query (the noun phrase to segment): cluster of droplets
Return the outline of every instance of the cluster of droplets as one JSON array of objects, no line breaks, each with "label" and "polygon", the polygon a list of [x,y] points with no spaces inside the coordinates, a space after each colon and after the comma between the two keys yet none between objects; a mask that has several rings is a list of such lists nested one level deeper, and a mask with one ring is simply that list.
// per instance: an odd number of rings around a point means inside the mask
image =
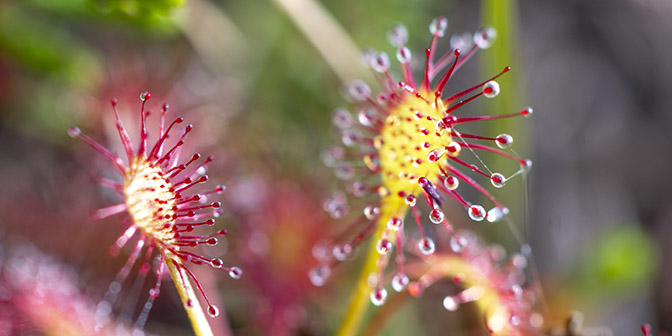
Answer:
[{"label": "cluster of droplets", "polygon": [[[451,50],[436,58],[437,41],[444,36],[448,25],[447,18],[438,17],[428,26],[433,39],[425,53],[425,66],[420,83],[416,82],[410,66],[413,55],[407,47],[408,32],[403,25],[395,25],[388,34],[387,39],[396,49],[396,56],[401,68],[401,81],[396,81],[390,72],[391,63],[387,53],[368,50],[364,53],[364,61],[372,70],[383,90],[379,95],[373,95],[370,87],[361,80],[352,81],[343,92],[359,108],[355,116],[343,108],[337,108],[332,115],[332,122],[341,132],[341,141],[345,147],[334,146],[322,151],[323,162],[334,169],[336,177],[347,182],[348,190],[355,200],[338,191],[324,203],[324,208],[333,218],[344,218],[350,208],[362,209],[362,217],[357,218],[332,245],[319,247],[314,254],[320,263],[309,275],[315,285],[323,285],[337,263],[347,259],[353,249],[364,239],[374,235],[378,272],[370,275],[377,280],[369,282],[372,288],[370,298],[374,305],[382,305],[387,297],[382,278],[396,245],[396,262],[398,269],[391,282],[395,291],[402,291],[410,281],[403,268],[405,258],[402,248],[406,239],[403,227],[409,211],[421,237],[414,246],[421,255],[433,255],[437,249],[436,242],[424,233],[418,199],[424,199],[429,207],[428,217],[431,223],[442,226],[451,234],[450,245],[453,250],[462,250],[467,242],[456,234],[441,208],[446,197],[462,205],[471,220],[497,222],[504,218],[509,210],[495,199],[477,180],[462,172],[459,167],[485,177],[493,187],[502,189],[511,178],[529,171],[532,161],[519,158],[512,148],[513,136],[503,133],[494,137],[458,132],[461,124],[520,116],[530,117],[534,111],[529,107],[511,114],[476,116],[455,116],[453,112],[479,97],[496,98],[501,89],[495,79],[509,71],[509,66],[498,74],[476,85],[446,97],[443,91],[452,74],[479,50],[489,48],[496,36],[495,30],[489,27],[482,27],[473,34],[455,34],[450,39]],[[516,162],[519,168],[510,175],[492,171],[479,156],[478,151],[493,153]],[[478,204],[471,203],[460,195],[462,183],[476,189],[495,205],[489,210]],[[463,160],[464,153],[469,153],[477,165]],[[352,161],[353,157],[361,158],[360,162]]]},{"label": "cluster of droplets", "polygon": [[540,329],[543,324],[543,316],[534,310],[538,300],[538,294],[533,287],[529,287],[525,282],[525,271],[528,266],[528,259],[531,252],[528,245],[523,245],[520,250],[507,258],[505,250],[499,245],[488,246],[481,244],[472,232],[464,231],[457,235],[457,241],[451,241],[451,251],[438,253],[424,258],[425,267],[423,273],[408,284],[408,292],[413,296],[418,297],[430,286],[445,279],[449,280],[461,289],[458,293],[445,296],[442,302],[444,308],[450,312],[457,311],[462,304],[473,302],[479,307],[484,317],[485,326],[492,335],[541,335]]},{"label": "cluster of droplets", "polygon": [[[226,234],[227,230],[219,230],[212,234],[202,235],[191,234],[196,228],[213,226],[216,218],[222,214],[221,202],[208,202],[211,196],[221,194],[225,189],[224,185],[208,189],[199,190],[209,179],[206,173],[208,164],[214,159],[211,155],[202,160],[201,154],[195,153],[186,160],[180,160],[180,154],[187,136],[194,127],[190,124],[178,131],[176,140],[169,146],[168,139],[172,136],[170,132],[185,120],[179,116],[166,126],[166,117],[170,106],[164,104],[161,108],[157,140],[152,147],[148,145],[147,117],[152,113],[144,107],[151,97],[151,93],[145,92],[139,96],[142,103],[140,114],[140,140],[138,146],[134,147],[126,130],[122,124],[117,108],[117,100],[113,98],[111,102],[115,115],[117,128],[125,155],[124,160],[73,126],[68,132],[72,137],[79,138],[110,161],[123,178],[121,182],[102,178],[98,179],[101,185],[116,191],[123,198],[123,202],[96,211],[95,215],[99,219],[127,212],[132,223],[109,250],[114,256],[136,236],[135,244],[126,262],[115,278],[97,309],[101,328],[110,313],[113,303],[134,266],[139,262],[141,266],[139,272],[146,274],[151,268],[157,253],[159,260],[155,269],[157,279],[155,284],[149,291],[149,298],[136,322],[137,327],[142,328],[154,301],[159,295],[164,266],[169,263],[177,269],[181,277],[185,274],[194,282],[208,304],[207,313],[214,318],[219,314],[218,308],[211,304],[201,285],[186,263],[209,265],[214,268],[226,270],[232,279],[241,278],[242,270],[237,267],[225,267],[221,258],[209,258],[185,249],[201,245],[214,246],[218,244],[218,237]],[[186,291],[186,279],[181,279]]]}]

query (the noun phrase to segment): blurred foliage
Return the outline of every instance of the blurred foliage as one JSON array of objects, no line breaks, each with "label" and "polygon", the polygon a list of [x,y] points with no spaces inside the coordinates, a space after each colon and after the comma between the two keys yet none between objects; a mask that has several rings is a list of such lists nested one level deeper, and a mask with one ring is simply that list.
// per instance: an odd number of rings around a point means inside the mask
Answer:
[{"label": "blurred foliage", "polygon": [[622,293],[618,296],[623,298],[623,294],[633,294],[650,284],[656,272],[660,261],[657,247],[653,239],[637,226],[629,225],[622,225],[611,229],[598,236],[594,242],[587,246],[573,279],[577,290],[600,301],[615,293]]}]

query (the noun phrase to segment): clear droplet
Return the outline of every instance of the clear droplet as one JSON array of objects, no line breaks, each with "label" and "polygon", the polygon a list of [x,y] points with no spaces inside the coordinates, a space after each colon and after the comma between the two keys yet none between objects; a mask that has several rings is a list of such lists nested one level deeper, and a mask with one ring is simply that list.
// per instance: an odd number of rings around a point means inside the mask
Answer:
[{"label": "clear droplet", "polygon": [[449,177],[448,175],[444,181],[444,185],[447,189],[452,190],[456,190],[459,185],[459,180],[457,177],[450,175]]},{"label": "clear droplet", "polygon": [[533,114],[533,108],[530,107],[526,107],[521,113],[524,117],[531,117]]},{"label": "clear droplet", "polygon": [[391,283],[393,289],[397,292],[401,292],[409,283],[409,279],[406,275],[402,273],[398,273],[392,278]]},{"label": "clear droplet", "polygon": [[363,161],[367,168],[373,172],[377,172],[380,168],[380,161],[377,156],[370,154],[363,157]]},{"label": "clear droplet", "polygon": [[395,232],[400,230],[403,225],[403,221],[399,218],[393,217],[389,219],[387,223],[387,228]]},{"label": "clear droplet", "polygon": [[440,224],[443,222],[444,218],[444,214],[440,209],[436,208],[430,211],[429,218],[432,223],[436,224]]},{"label": "clear droplet", "polygon": [[402,47],[397,50],[396,55],[397,60],[402,64],[406,64],[410,63],[412,55],[411,51],[406,47]]},{"label": "clear droplet", "polygon": [[500,221],[505,215],[507,215],[509,211],[508,208],[493,207],[493,208],[488,211],[486,217],[488,221],[492,223]]},{"label": "clear droplet", "polygon": [[481,221],[485,218],[486,214],[485,210],[482,206],[478,205],[473,205],[468,208],[468,214],[471,219],[475,221]]},{"label": "clear droplet", "polygon": [[484,85],[482,90],[483,94],[486,98],[495,98],[500,92],[500,88],[499,83],[493,80],[488,82]]},{"label": "clear droplet", "polygon": [[505,149],[510,148],[513,142],[513,138],[511,135],[507,134],[500,134],[495,138],[495,142],[498,147],[502,149]]},{"label": "clear droplet", "polygon": [[212,305],[210,305],[207,310],[208,315],[211,317],[217,317],[219,314],[219,310],[216,306]]},{"label": "clear droplet", "polygon": [[493,173],[490,178],[491,183],[494,187],[498,188],[502,188],[506,183],[506,177],[500,173]]},{"label": "clear droplet", "polygon": [[359,141],[362,137],[361,133],[358,131],[351,129],[344,129],[342,133],[342,140],[343,144],[349,147],[352,146]]},{"label": "clear droplet", "polygon": [[527,265],[527,258],[521,254],[520,253],[516,253],[511,256],[511,262],[513,266],[520,270],[524,269]]},{"label": "clear droplet", "polygon": [[343,159],[345,155],[345,152],[343,148],[336,146],[332,146],[325,149],[321,153],[321,158],[326,167],[333,167],[335,164]]},{"label": "clear droplet", "polygon": [[473,44],[473,35],[467,32],[462,33],[457,33],[452,35],[450,39],[450,45],[453,50],[458,50],[465,51],[469,49]]},{"label": "clear droplet", "polygon": [[321,265],[310,270],[308,274],[310,280],[313,285],[319,287],[323,286],[326,282],[331,273],[330,268],[326,265]]},{"label": "clear droplet", "polygon": [[521,166],[522,171],[526,173],[530,171],[532,167],[533,163],[531,160],[527,159],[526,161],[525,159],[525,164]]},{"label": "clear droplet", "polygon": [[145,101],[151,97],[151,94],[148,92],[142,92],[139,96],[140,100],[144,102]]},{"label": "clear droplet", "polygon": [[159,296],[160,292],[160,289],[156,288],[151,288],[149,291],[150,298],[151,297],[155,299]]},{"label": "clear droplet", "polygon": [[344,245],[335,245],[332,249],[332,254],[337,260],[342,261],[346,259],[348,255],[352,252],[352,248],[351,245],[347,244],[342,244]]},{"label": "clear droplet", "polygon": [[210,260],[210,262],[211,266],[215,268],[222,268],[223,266],[223,261],[219,258],[214,258]]},{"label": "clear droplet", "polygon": [[379,211],[380,211],[378,207],[372,206],[366,206],[363,210],[363,212],[365,216],[368,220],[373,220],[378,217]]},{"label": "clear droplet", "polygon": [[436,162],[442,157],[445,152],[445,149],[440,147],[430,151],[427,156],[427,160],[430,162]]},{"label": "clear droplet", "polygon": [[460,144],[454,141],[451,141],[445,148],[448,152],[448,154],[454,157],[460,156],[459,155],[461,151],[461,147]]},{"label": "clear droplet", "polygon": [[336,108],[332,113],[332,123],[337,127],[341,129],[345,129],[350,128],[353,124],[353,118],[351,114],[347,110],[343,108]]},{"label": "clear droplet", "polygon": [[69,136],[74,138],[78,137],[81,133],[81,131],[79,128],[75,127],[70,127],[67,132]]},{"label": "clear droplet", "polygon": [[395,47],[401,47],[407,44],[408,38],[408,30],[404,25],[400,24],[394,24],[388,32],[387,39],[390,44]]},{"label": "clear droplet", "polygon": [[494,41],[497,34],[494,28],[488,26],[484,26],[479,29],[474,33],[473,40],[476,45],[481,49],[486,49],[490,47]]},{"label": "clear droplet", "polygon": [[348,180],[352,178],[353,178],[355,172],[353,166],[349,163],[341,163],[334,167],[334,173],[337,178],[343,180]]},{"label": "clear droplet", "polygon": [[456,297],[452,296],[446,296],[443,301],[443,305],[445,309],[452,312],[456,311],[459,307],[460,303],[458,299]]},{"label": "clear droplet", "polygon": [[240,267],[231,267],[229,271],[229,276],[233,279],[240,279],[243,273],[242,269],[238,268]]},{"label": "clear droplet", "polygon": [[372,109],[361,109],[358,114],[358,120],[361,125],[366,126],[371,126],[376,114],[375,115],[375,111]]},{"label": "clear droplet", "polygon": [[376,248],[377,252],[382,255],[386,255],[390,253],[392,249],[393,246],[391,242],[387,239],[384,238],[377,241]]},{"label": "clear droplet", "polygon": [[360,181],[356,181],[352,183],[351,192],[353,196],[357,197],[361,197],[365,195],[367,190],[368,190],[367,185]]},{"label": "clear droplet", "polygon": [[370,97],[371,91],[370,87],[366,83],[361,80],[354,80],[349,84],[347,91],[350,97],[353,101],[357,102],[361,102],[366,101]]},{"label": "clear droplet", "polygon": [[381,306],[385,303],[387,296],[387,292],[385,288],[379,288],[373,290],[370,295],[371,302],[376,306]]},{"label": "clear droplet", "polygon": [[410,194],[405,197],[405,202],[409,207],[413,207],[415,206],[417,202],[417,198],[414,195]]},{"label": "clear droplet", "polygon": [[437,37],[443,37],[447,28],[448,24],[448,19],[442,16],[441,16],[432,20],[431,24],[430,22],[429,30],[431,34]]},{"label": "clear droplet", "polygon": [[380,52],[376,54],[376,55],[372,60],[370,65],[373,70],[379,73],[384,73],[390,70],[390,62],[389,58],[387,54],[383,52]]},{"label": "clear droplet", "polygon": [[425,255],[430,255],[434,253],[435,251],[435,245],[434,241],[430,238],[427,237],[422,239],[418,242],[418,247],[421,253]]},{"label": "clear droplet", "polygon": [[460,253],[467,246],[468,242],[469,241],[465,238],[466,237],[453,235],[450,239],[449,242],[450,247],[452,251],[456,253]]}]

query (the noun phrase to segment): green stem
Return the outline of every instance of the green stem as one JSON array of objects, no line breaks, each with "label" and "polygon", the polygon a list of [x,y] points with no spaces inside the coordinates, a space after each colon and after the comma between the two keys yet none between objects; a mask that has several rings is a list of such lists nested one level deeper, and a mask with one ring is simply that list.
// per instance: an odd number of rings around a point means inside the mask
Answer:
[{"label": "green stem", "polygon": [[164,252],[164,259],[184,307],[187,313],[193,329],[197,336],[203,336],[214,335],[207,319],[191,285],[187,273],[181,268],[176,266],[174,262],[181,263],[181,261],[177,258],[171,252],[166,250]]}]

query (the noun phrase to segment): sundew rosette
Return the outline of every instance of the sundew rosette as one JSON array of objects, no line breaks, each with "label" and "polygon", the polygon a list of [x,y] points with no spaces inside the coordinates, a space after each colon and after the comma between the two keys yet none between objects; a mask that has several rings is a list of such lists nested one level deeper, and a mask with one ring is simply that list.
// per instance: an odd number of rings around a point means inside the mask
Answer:
[{"label": "sundew rosette", "polygon": [[[195,128],[190,124],[178,130],[184,119],[179,117],[170,122],[166,122],[169,107],[166,103],[160,109],[158,131],[151,142],[146,120],[151,112],[145,106],[151,95],[146,92],[140,95],[141,105],[139,117],[140,127],[139,144],[134,147],[118,113],[116,98],[111,101],[124,154],[123,159],[73,126],[69,131],[70,135],[83,141],[106,158],[121,176],[121,182],[105,178],[99,178],[100,184],[115,191],[121,198],[122,202],[95,211],[95,217],[100,219],[119,214],[126,214],[124,221],[129,226],[110,248],[111,255],[117,255],[124,246],[131,245],[131,253],[107,291],[104,301],[98,305],[99,318],[102,325],[126,279],[136,264],[140,264],[140,272],[145,272],[155,264],[156,283],[149,291],[149,297],[135,324],[139,327],[143,326],[154,301],[159,294],[165,267],[170,273],[197,334],[210,334],[209,325],[204,319],[200,306],[191,286],[192,281],[201,293],[207,304],[207,313],[213,317],[219,315],[219,309],[211,303],[193,272],[187,266],[191,264],[204,264],[227,271],[232,278],[237,279],[243,274],[239,267],[225,267],[221,258],[210,258],[200,254],[194,248],[201,245],[214,246],[219,242],[217,236],[225,235],[227,230],[209,230],[214,233],[202,235],[193,233],[201,227],[211,227],[222,212],[221,203],[210,199],[224,191],[224,186],[208,186],[207,166],[213,160],[212,156],[204,157],[199,152],[184,158],[181,154],[187,135]],[[156,258],[160,259],[158,263],[152,262]]]},{"label": "sundew rosette", "polygon": [[[396,80],[391,71],[390,57],[384,52],[367,51],[364,58],[376,76],[383,92],[375,95],[367,84],[358,80],[347,85],[344,91],[356,107],[354,115],[342,108],[335,109],[332,116],[333,124],[341,130],[343,147],[334,146],[324,151],[322,157],[326,164],[333,167],[336,177],[346,181],[349,195],[336,193],[324,203],[324,207],[334,218],[341,218],[349,211],[362,213],[333,244],[316,249],[316,256],[321,263],[308,274],[315,285],[322,285],[337,263],[346,259],[357,245],[372,236],[372,244],[348,311],[354,321],[345,320],[345,331],[357,325],[367,298],[376,305],[384,304],[387,294],[384,276],[390,258],[396,249],[396,271],[391,281],[403,290],[410,280],[404,269],[404,253],[401,247],[407,239],[404,227],[409,221],[417,225],[420,236],[415,247],[422,255],[433,255],[437,245],[423,227],[423,218],[428,217],[431,223],[442,226],[451,234],[450,245],[457,250],[464,248],[465,240],[456,235],[442,208],[444,202],[453,201],[462,206],[472,220],[496,222],[505,217],[509,210],[492,195],[481,183],[491,184],[494,188],[503,188],[508,180],[531,168],[531,161],[519,158],[512,149],[513,137],[508,134],[488,135],[470,134],[459,130],[463,124],[517,116],[530,116],[533,110],[529,107],[515,113],[479,116],[465,115],[461,108],[478,97],[495,98],[501,90],[495,79],[511,70],[506,66],[501,72],[478,84],[452,94],[445,94],[444,90],[452,75],[479,50],[490,47],[496,34],[492,28],[482,27],[473,34],[457,34],[450,38],[450,50],[440,55],[436,53],[438,40],[444,36],[448,23],[447,18],[439,17],[432,21],[429,27],[432,38],[430,45],[421,56],[426,63],[417,83],[411,68],[412,53],[406,46],[408,33],[405,27],[396,24],[391,30],[387,38],[396,49],[396,58],[400,65],[401,80]],[[481,157],[485,152],[509,158],[518,168],[509,172],[493,171]],[[462,196],[462,188],[472,188],[484,195],[490,204],[484,206]],[[418,206],[424,199],[430,210],[423,215]]]}]

